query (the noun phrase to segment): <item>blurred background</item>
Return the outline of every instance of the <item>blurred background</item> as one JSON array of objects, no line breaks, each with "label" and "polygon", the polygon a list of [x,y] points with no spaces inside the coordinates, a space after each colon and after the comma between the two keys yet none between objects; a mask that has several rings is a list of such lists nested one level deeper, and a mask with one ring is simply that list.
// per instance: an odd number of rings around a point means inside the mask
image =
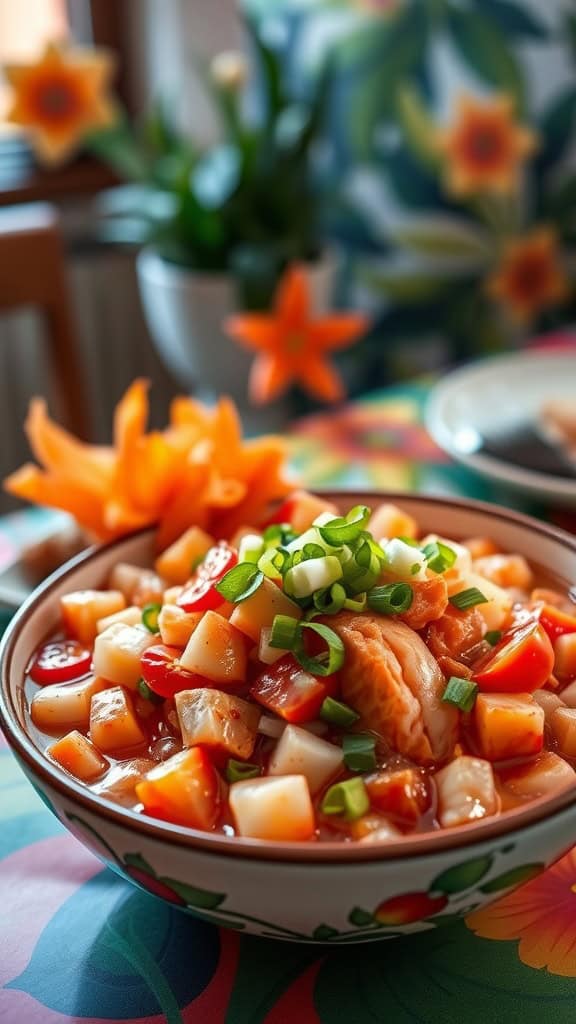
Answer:
[{"label": "blurred background", "polygon": [[[369,327],[358,342],[336,356],[349,396],[491,353],[521,348],[534,336],[573,325],[576,307],[576,13],[571,0],[327,0],[21,0],[0,0],[0,204],[0,471],[2,477],[28,457],[22,426],[30,395],[46,394],[52,410],[90,439],[107,440],[114,405],[134,376],[152,379],[153,416],[162,421],[169,398],[179,392],[234,395],[249,429],[276,428],[318,405],[298,389],[257,411],[247,392],[250,355],[227,337],[221,324],[234,311],[269,311],[282,273],[294,262],[305,264],[315,309],[357,310],[368,316]],[[75,120],[74,77],[54,79],[53,42],[61,59],[85,73],[75,45],[111,51],[115,63],[91,76],[109,99],[107,111],[94,100],[95,122]],[[21,68],[38,69],[37,78],[23,78]]]}]

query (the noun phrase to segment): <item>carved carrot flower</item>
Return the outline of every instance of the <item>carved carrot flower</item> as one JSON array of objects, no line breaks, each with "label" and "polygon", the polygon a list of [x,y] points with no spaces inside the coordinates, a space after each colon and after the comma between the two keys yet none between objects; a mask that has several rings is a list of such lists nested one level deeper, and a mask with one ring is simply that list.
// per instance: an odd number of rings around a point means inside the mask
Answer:
[{"label": "carved carrot flower", "polygon": [[551,228],[540,227],[523,237],[509,242],[504,251],[500,265],[488,282],[488,293],[503,305],[514,319],[521,323],[528,323],[544,310],[559,304],[569,293],[569,281],[562,264],[556,233]]},{"label": "carved carrot flower", "polygon": [[519,940],[518,953],[522,962],[535,969],[547,968],[550,973],[567,977],[576,977],[576,848],[546,872],[494,904],[467,917],[466,925],[480,937],[498,940]]},{"label": "carved carrot flower", "polygon": [[78,147],[89,132],[110,124],[116,119],[116,108],[108,92],[109,85],[113,70],[113,60],[108,52],[101,50],[71,48],[50,44],[36,63],[7,65],[3,71],[13,91],[12,102],[7,115],[7,120],[24,128],[29,134],[31,143],[38,157],[45,162],[54,164],[65,160]]},{"label": "carved carrot flower", "polygon": [[294,265],[287,270],[278,287],[273,309],[269,314],[239,314],[228,319],[225,326],[231,337],[247,348],[258,353],[253,364],[250,381],[250,396],[255,403],[262,404],[272,401],[287,390],[292,383],[297,383],[310,394],[326,402],[336,401],[345,395],[341,378],[327,358],[330,352],[348,347],[358,340],[367,329],[368,321],[363,315],[355,313],[338,313],[316,318],[312,314],[309,284],[304,268]]},{"label": "carved carrot flower", "polygon": [[513,191],[517,184],[522,163],[537,147],[536,135],[515,120],[513,100],[507,96],[495,96],[487,100],[480,100],[468,95],[461,95],[458,100],[456,116],[452,124],[446,129],[438,132],[437,142],[445,161],[445,181],[447,190],[458,197],[483,192],[505,194]]}]

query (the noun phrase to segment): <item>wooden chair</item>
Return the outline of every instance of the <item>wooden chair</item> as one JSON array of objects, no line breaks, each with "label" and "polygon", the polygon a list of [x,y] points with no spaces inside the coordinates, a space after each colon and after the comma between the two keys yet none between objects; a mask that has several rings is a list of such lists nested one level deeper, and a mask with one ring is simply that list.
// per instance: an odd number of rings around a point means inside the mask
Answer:
[{"label": "wooden chair", "polygon": [[49,352],[49,365],[53,388],[67,426],[80,437],[88,438],[87,400],[82,381],[82,372],[75,337],[70,299],[66,278],[64,249],[57,210],[48,204],[38,203],[27,205],[17,205],[0,210],[0,312],[28,306],[37,307],[42,314],[45,323]]}]

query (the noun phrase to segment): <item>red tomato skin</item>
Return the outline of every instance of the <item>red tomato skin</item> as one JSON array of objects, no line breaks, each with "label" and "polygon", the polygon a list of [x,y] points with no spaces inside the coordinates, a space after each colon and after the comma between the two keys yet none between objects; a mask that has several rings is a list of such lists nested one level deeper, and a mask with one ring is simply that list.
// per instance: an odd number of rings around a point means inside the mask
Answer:
[{"label": "red tomato skin", "polygon": [[572,616],[549,604],[545,604],[541,610],[539,617],[540,624],[553,642],[561,635],[576,633],[576,616]]},{"label": "red tomato skin", "polygon": [[543,687],[552,673],[554,665],[554,652],[550,638],[540,624],[533,620],[505,634],[500,643],[474,669],[472,678],[482,692],[530,693]]},{"label": "red tomato skin", "polygon": [[51,641],[42,646],[36,654],[29,671],[30,676],[34,682],[43,686],[72,681],[78,679],[90,672],[92,661],[92,652],[75,640]]},{"label": "red tomato skin", "polygon": [[[337,675],[320,678],[313,676],[302,668],[292,655],[287,655],[264,671],[253,684],[250,690],[250,696],[255,700],[291,724],[297,724],[311,721],[318,717],[323,701],[337,690]],[[304,676],[308,677],[310,685],[304,688],[297,682]]]},{"label": "red tomato skin", "polygon": [[158,644],[147,649],[141,657],[141,670],[143,678],[153,692],[162,697],[168,698],[172,697],[179,691],[201,687],[210,687],[214,685],[200,675],[189,671],[180,666],[179,659],[181,652],[179,648]]},{"label": "red tomato skin", "polygon": [[195,612],[211,610],[215,610],[223,604],[224,600],[214,587],[227,572],[237,564],[238,558],[236,551],[223,541],[210,550],[189,583],[178,597],[177,604],[187,612]]}]

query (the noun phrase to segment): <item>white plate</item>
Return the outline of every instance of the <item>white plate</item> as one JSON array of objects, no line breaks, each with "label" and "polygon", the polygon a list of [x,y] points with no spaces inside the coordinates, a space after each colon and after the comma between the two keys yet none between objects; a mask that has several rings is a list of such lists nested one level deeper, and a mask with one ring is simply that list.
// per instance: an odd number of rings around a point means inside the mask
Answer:
[{"label": "white plate", "polygon": [[476,451],[480,435],[485,432],[492,434],[513,428],[529,421],[536,421],[543,403],[553,399],[572,400],[576,407],[576,354],[531,353],[498,357],[451,372],[432,391],[425,412],[426,426],[436,443],[458,461],[489,479],[539,497],[559,501],[565,505],[576,506],[576,481],[549,474],[533,471]]}]

